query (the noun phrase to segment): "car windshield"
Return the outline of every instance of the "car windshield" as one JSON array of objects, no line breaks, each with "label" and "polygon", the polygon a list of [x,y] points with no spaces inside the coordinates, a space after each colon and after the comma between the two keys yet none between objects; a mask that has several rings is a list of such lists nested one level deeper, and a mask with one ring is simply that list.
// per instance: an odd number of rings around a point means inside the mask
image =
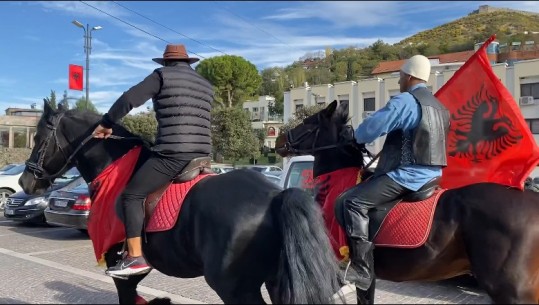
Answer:
[{"label": "car windshield", "polygon": [[3,172],[8,170],[18,165],[16,164],[8,164],[4,166],[5,167],[0,168],[0,171]]},{"label": "car windshield", "polygon": [[63,176],[58,178],[55,180],[55,184],[64,184],[72,181],[80,177],[80,175],[79,171],[75,168],[72,168],[66,172]]},{"label": "car windshield", "polygon": [[26,166],[23,164],[19,165],[17,165],[13,167],[2,173],[2,175],[16,175],[21,174],[24,170]]}]

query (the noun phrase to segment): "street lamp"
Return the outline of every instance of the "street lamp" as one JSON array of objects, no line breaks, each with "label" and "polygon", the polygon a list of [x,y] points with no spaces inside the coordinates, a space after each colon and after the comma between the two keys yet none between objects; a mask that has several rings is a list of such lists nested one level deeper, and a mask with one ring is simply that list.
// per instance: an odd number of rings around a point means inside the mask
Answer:
[{"label": "street lamp", "polygon": [[83,29],[84,31],[84,37],[85,39],[84,44],[84,48],[86,56],[86,107],[88,110],[89,96],[89,56],[91,52],[91,46],[92,32],[95,30],[99,30],[103,28],[100,26],[94,26],[91,29],[87,23],[86,28],[85,28],[83,24],[78,21],[74,20],[71,22],[76,26]]}]

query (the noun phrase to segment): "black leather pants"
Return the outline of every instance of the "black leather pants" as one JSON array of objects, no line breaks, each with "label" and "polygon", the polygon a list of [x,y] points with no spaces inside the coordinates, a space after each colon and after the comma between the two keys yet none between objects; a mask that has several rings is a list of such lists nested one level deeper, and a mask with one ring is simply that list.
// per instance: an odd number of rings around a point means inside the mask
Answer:
[{"label": "black leather pants", "polygon": [[386,175],[381,175],[370,179],[345,192],[340,199],[342,202],[344,223],[345,231],[350,239],[363,240],[368,241],[369,234],[368,230],[369,226],[369,222],[368,211],[378,205],[392,201],[412,191],[398,184]]},{"label": "black leather pants", "polygon": [[[390,202],[412,191],[399,185],[386,175],[381,175],[370,179],[347,191],[338,198],[336,204],[336,213],[342,213],[341,224],[345,229],[348,239],[350,254],[351,265],[357,274],[350,279],[360,291],[367,292],[371,286],[375,278],[374,270],[373,245],[369,240],[369,222],[368,211],[378,205]],[[370,305],[374,300],[369,300]]]},{"label": "black leather pants", "polygon": [[122,193],[121,197],[124,216],[124,222],[127,238],[140,237],[142,232],[144,221],[144,208],[143,204],[146,197],[153,192],[162,187],[170,181],[181,172],[184,167],[189,163],[189,160],[165,157],[154,153],[138,170],[133,176]]}]

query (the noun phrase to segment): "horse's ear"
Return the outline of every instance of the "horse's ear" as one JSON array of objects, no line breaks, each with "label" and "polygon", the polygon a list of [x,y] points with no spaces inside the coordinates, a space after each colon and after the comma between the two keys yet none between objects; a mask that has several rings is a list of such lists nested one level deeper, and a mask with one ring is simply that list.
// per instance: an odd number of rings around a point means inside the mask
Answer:
[{"label": "horse's ear", "polygon": [[340,118],[342,118],[345,122],[348,120],[349,112],[349,103],[348,101],[344,101],[339,103],[338,112],[340,114]]},{"label": "horse's ear", "polygon": [[337,100],[335,100],[327,106],[323,111],[324,115],[329,118],[331,118],[333,115],[337,107]]},{"label": "horse's ear", "polygon": [[50,102],[48,98],[45,98],[43,99],[44,103],[44,110],[43,114],[46,118],[47,117],[51,116],[54,112],[50,104]]}]

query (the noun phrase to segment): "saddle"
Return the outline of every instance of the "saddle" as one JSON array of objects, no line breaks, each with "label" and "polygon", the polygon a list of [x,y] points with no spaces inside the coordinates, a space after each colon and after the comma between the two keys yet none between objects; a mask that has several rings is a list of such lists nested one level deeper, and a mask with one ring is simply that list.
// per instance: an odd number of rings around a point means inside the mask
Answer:
[{"label": "saddle", "polygon": [[145,210],[145,221],[148,222],[156,206],[160,199],[163,194],[171,184],[179,184],[188,182],[194,179],[200,175],[207,174],[213,174],[213,171],[211,169],[211,157],[200,157],[194,159],[190,161],[184,169],[174,178],[168,183],[149,195],[147,197],[144,204]]},{"label": "saddle", "polygon": [[397,204],[403,201],[406,202],[419,202],[427,199],[434,195],[435,191],[440,187],[441,178],[438,177],[433,179],[428,182],[422,187],[417,191],[407,194],[402,197],[398,199],[382,205],[370,210],[368,214],[369,218],[369,238],[371,241],[375,238],[379,231],[383,222],[390,210],[394,208]]},{"label": "saddle", "polygon": [[[398,199],[378,206],[370,210],[368,214],[369,218],[369,239],[370,241],[374,240],[379,231],[384,220],[390,211],[399,203],[403,201],[406,202],[420,202],[434,195],[435,192],[439,187],[442,178],[438,177],[431,180],[418,190],[418,191],[407,194]],[[335,212],[335,216],[340,224],[344,224],[343,211],[340,210]],[[366,172],[363,177],[368,179],[372,176],[372,172]],[[339,197],[344,195],[347,192],[343,192]],[[343,207],[339,205],[338,209],[342,209]]]}]

